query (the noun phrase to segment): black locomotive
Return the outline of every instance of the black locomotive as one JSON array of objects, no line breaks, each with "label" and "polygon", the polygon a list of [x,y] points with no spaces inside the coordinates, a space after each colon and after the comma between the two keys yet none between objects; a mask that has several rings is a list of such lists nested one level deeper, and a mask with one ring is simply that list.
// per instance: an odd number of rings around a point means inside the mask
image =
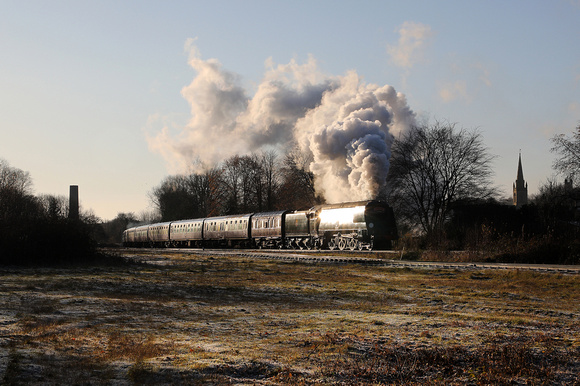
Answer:
[{"label": "black locomotive", "polygon": [[382,201],[361,201],[338,204],[319,205],[307,210],[266,212],[185,220],[144,225],[127,229],[123,234],[123,245],[129,247],[245,247],[267,248],[352,250],[373,249],[388,249],[397,237],[397,230],[392,208]]}]

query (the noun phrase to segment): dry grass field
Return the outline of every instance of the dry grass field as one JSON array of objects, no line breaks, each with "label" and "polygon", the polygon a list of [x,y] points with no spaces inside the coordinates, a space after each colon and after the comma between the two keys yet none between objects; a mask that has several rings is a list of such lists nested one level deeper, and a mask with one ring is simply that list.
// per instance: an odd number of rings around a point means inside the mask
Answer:
[{"label": "dry grass field", "polygon": [[251,384],[330,384],[580,384],[580,276],[512,270],[490,271],[402,269],[355,265],[325,265],[219,256],[172,254],[141,257],[142,263],[82,268],[0,269],[0,384]]}]

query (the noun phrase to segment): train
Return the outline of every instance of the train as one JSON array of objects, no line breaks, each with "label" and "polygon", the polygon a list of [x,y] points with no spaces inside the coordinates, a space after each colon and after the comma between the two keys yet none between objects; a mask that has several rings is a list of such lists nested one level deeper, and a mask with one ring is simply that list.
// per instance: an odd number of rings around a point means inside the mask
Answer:
[{"label": "train", "polygon": [[373,200],[346,203],[318,205],[306,210],[284,210],[173,221],[137,226],[126,229],[122,236],[122,242],[124,247],[147,247],[160,248],[167,247],[212,248],[225,247],[299,249],[358,250],[390,249],[394,240],[398,237],[396,222],[392,208],[385,202]]}]

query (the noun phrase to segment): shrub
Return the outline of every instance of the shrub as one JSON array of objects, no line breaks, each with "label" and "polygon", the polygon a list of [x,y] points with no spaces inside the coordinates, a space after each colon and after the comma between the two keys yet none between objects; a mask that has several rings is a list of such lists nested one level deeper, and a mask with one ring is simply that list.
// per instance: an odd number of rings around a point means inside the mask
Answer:
[{"label": "shrub", "polygon": [[78,220],[36,218],[38,219],[26,219],[19,221],[0,221],[0,264],[7,265],[47,265],[76,263],[89,261],[96,258],[96,247],[90,235],[90,226]]}]

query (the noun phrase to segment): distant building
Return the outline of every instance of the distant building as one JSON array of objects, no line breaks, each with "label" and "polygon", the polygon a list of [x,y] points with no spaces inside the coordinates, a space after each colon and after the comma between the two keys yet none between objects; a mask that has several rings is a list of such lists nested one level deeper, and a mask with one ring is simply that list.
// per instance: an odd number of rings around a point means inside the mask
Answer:
[{"label": "distant building", "polygon": [[520,151],[518,165],[517,178],[513,186],[513,204],[518,208],[524,205],[528,205],[528,185],[525,181],[523,177],[523,172],[521,158],[521,153]]},{"label": "distant building", "polygon": [[76,185],[70,185],[69,202],[69,213],[68,215],[69,219],[78,220],[79,218],[79,195],[78,186]]}]

